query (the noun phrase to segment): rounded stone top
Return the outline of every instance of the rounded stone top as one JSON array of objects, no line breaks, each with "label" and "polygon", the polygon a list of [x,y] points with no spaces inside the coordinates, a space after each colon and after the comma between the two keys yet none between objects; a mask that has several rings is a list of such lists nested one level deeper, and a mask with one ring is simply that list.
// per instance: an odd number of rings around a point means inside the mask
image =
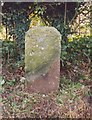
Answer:
[{"label": "rounded stone top", "polygon": [[61,35],[57,29],[53,27],[50,27],[43,26],[39,27],[34,27],[30,29],[26,32],[25,39],[25,70],[26,72],[30,72],[31,75],[38,74],[38,73],[42,74],[46,74],[46,73],[54,60],[58,57],[60,57],[61,45]]}]

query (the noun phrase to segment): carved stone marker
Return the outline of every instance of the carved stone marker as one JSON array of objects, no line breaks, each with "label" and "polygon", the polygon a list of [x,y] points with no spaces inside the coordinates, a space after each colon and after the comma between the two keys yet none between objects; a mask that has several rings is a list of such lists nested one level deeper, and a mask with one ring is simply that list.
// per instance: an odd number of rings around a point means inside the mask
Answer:
[{"label": "carved stone marker", "polygon": [[60,60],[61,42],[61,36],[57,29],[56,29],[53,27],[34,27],[32,28],[26,32],[25,39],[25,67],[27,83],[27,91],[31,93],[35,92],[38,93],[38,92],[42,93],[46,93],[53,92],[57,91],[59,86],[60,70]]},{"label": "carved stone marker", "polygon": [[0,40],[0,75],[2,75],[2,40]]},{"label": "carved stone marker", "polygon": [[[0,83],[2,82],[2,40],[0,40]],[[0,120],[2,117],[2,111],[3,113],[2,106],[2,97],[0,92],[1,103],[0,101]],[[2,90],[2,84],[0,84],[0,89],[1,92]]]}]

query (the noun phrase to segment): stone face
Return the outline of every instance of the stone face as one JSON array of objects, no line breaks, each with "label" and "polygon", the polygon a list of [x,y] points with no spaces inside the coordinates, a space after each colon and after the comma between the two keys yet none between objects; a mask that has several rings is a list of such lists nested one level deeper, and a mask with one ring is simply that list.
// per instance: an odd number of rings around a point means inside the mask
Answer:
[{"label": "stone face", "polygon": [[[27,81],[31,82],[31,86],[30,84],[28,88],[31,89],[28,91],[32,91],[33,87],[35,90],[33,91],[42,91],[42,87],[41,87],[43,83],[48,86],[48,85],[52,84],[52,83],[57,77],[59,80],[59,63],[61,47],[60,41],[61,43],[61,36],[59,32],[53,27],[34,27],[27,31],[25,38],[25,68]],[[53,69],[52,72],[58,71],[57,75],[54,75],[51,71],[52,67]],[[53,74],[53,78],[52,82],[50,83],[52,76],[49,74]],[[39,89],[41,90],[36,90],[38,89],[37,86],[38,82],[39,84]],[[57,67],[53,68],[54,65],[55,67],[56,62],[58,67]],[[55,82],[58,81],[57,79]],[[43,90],[44,92],[46,91],[44,90]],[[53,84],[55,87],[54,83]],[[57,62],[58,60],[58,64]],[[35,89],[34,87],[35,85]],[[46,90],[46,87],[45,88]]]},{"label": "stone face", "polygon": [[[39,93],[43,93],[56,92],[58,90],[59,86],[60,72],[60,62],[59,61],[61,60],[57,59],[52,63],[52,64],[49,70],[48,69],[48,73],[43,76],[41,75],[36,78],[32,80],[30,81],[32,82],[28,82],[26,88],[27,86],[26,90],[30,93],[35,93],[33,92]],[[28,79],[29,81],[31,77],[31,76],[26,78]]]},{"label": "stone face", "polygon": [[2,73],[2,39],[0,42],[0,76]]}]

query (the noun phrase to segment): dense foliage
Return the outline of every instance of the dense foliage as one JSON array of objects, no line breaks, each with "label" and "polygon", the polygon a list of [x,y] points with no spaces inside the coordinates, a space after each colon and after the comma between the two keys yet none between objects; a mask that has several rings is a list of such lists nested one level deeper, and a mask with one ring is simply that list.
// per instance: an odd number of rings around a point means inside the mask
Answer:
[{"label": "dense foliage", "polygon": [[[22,3],[20,6],[20,3],[9,3],[8,5],[6,2],[4,7],[3,5],[3,14],[4,12],[3,20],[3,24],[6,28],[6,40],[11,40],[15,41],[13,42],[15,47],[17,56],[15,57],[17,57],[17,61],[24,60],[24,56],[25,42],[25,32],[29,29],[30,19],[29,21],[26,9],[28,9],[27,6],[24,5],[23,9],[21,9],[22,5]],[[12,43],[10,42],[6,42],[10,44]],[[9,46],[11,45],[6,44]]]},{"label": "dense foliage", "polygon": [[16,47],[13,41],[3,41],[2,44],[2,53],[3,63],[6,62],[10,63],[12,61],[16,60],[17,56],[16,52],[17,54],[16,49]]},{"label": "dense foliage", "polygon": [[86,37],[74,38],[73,41],[69,42],[67,43],[69,44],[62,43],[61,58],[61,65],[62,67],[60,68],[63,68],[67,70],[67,74],[68,78],[76,82],[78,82],[80,80],[88,80],[86,81],[92,80],[92,76],[91,78],[92,74],[92,36],[90,36]]},{"label": "dense foliage", "polygon": [[89,37],[74,38],[74,40],[73,41],[68,43],[67,45],[63,43],[61,53],[61,59],[65,66],[66,64],[67,66],[67,62],[77,65],[79,61],[80,62],[82,61],[87,62],[89,62],[87,61],[92,60],[92,36],[87,36]]}]

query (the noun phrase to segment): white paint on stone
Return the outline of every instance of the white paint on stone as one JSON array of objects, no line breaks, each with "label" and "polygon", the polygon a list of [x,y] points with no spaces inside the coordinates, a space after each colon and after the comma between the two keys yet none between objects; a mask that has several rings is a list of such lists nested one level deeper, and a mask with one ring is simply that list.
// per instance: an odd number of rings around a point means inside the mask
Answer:
[{"label": "white paint on stone", "polygon": [[46,48],[42,47],[41,46],[41,50],[44,50]]}]

